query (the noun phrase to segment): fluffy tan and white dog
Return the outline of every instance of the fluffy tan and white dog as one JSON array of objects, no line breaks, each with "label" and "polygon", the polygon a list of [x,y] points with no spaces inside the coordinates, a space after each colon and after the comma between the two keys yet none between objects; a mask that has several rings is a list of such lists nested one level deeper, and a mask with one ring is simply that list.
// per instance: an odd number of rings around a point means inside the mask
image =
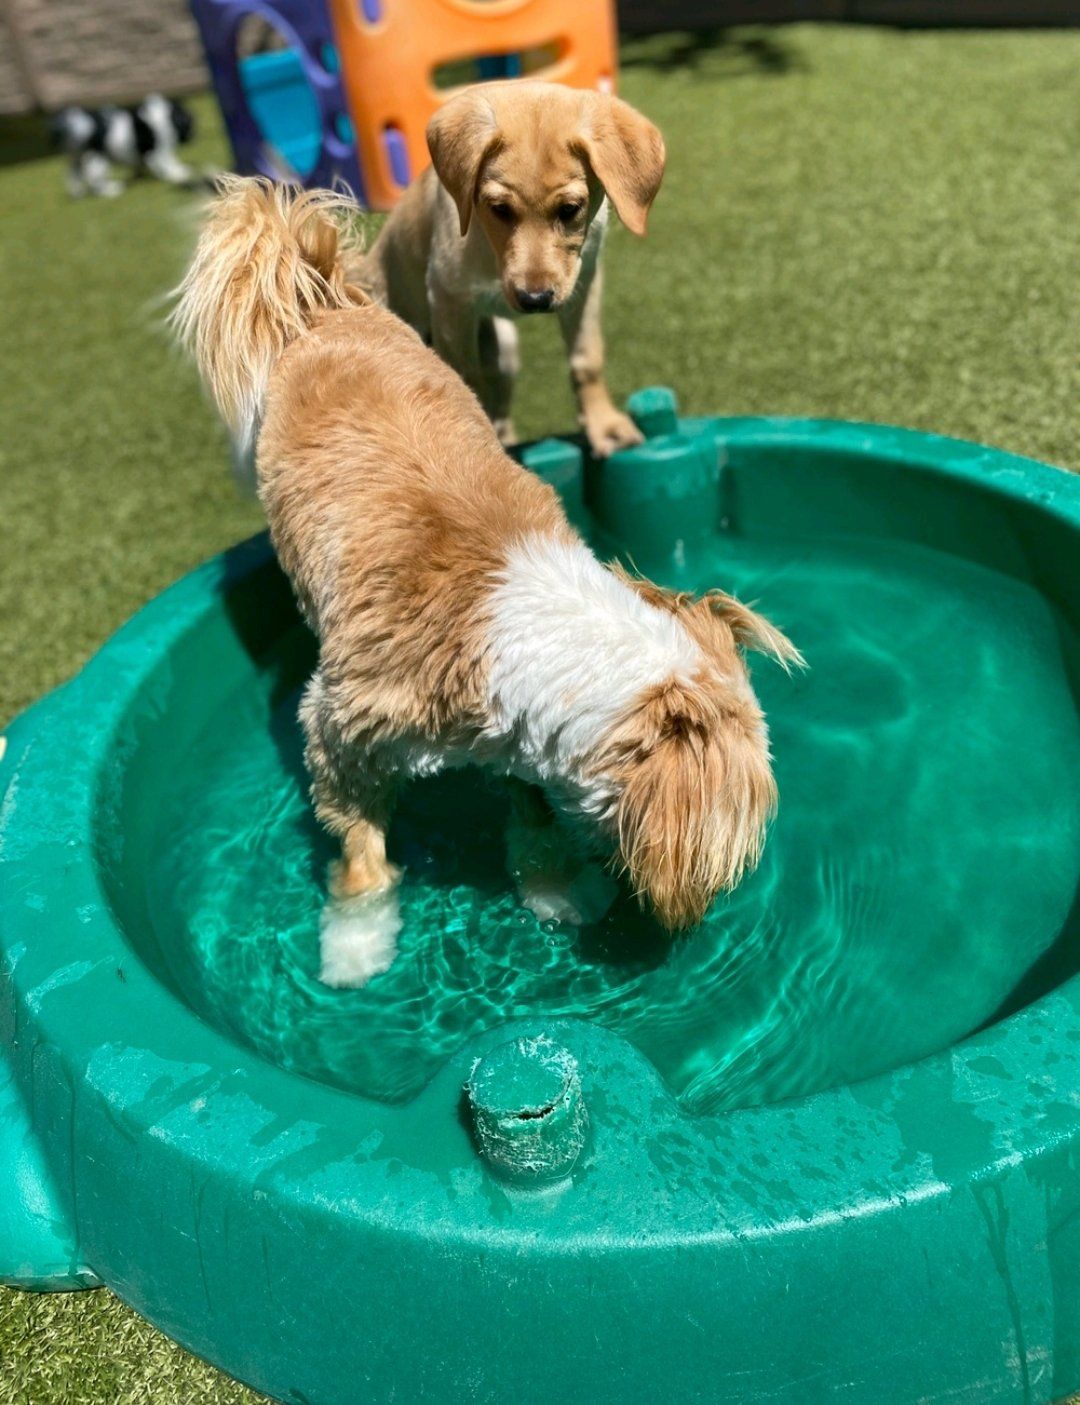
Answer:
[{"label": "fluffy tan and white dog", "polygon": [[213,202],[174,314],[176,330],[193,354],[225,421],[241,443],[255,439],[258,483],[277,553],[320,644],[319,661],[300,708],[317,815],[343,846],[335,886],[355,918],[346,936],[324,937],[323,976],[332,983],[361,983],[394,958],[397,872],[386,856],[385,837],[399,783],[472,761],[535,784],[625,867],[636,890],[669,929],[692,923],[757,860],[775,795],[766,728],[740,653],[748,645],[790,664],[799,655],[779,632],[729,595],[677,596],[601,564],[570,527],[555,492],[506,456],[476,398],[412,330],[345,282],[344,198],[324,192],[292,193],[260,181],[232,178]]},{"label": "fluffy tan and white dog", "polygon": [[512,442],[511,397],[519,362],[516,330],[510,318],[525,313],[554,312],[565,342],[583,428],[594,453],[603,456],[642,439],[632,421],[614,406],[605,381],[600,258],[610,202],[627,228],[641,236],[664,172],[665,146],[657,128],[627,103],[605,94],[535,81],[516,80],[478,85],[451,97],[431,119],[427,135],[433,165],[408,188],[372,247],[350,276],[420,333],[477,394],[503,442]]}]

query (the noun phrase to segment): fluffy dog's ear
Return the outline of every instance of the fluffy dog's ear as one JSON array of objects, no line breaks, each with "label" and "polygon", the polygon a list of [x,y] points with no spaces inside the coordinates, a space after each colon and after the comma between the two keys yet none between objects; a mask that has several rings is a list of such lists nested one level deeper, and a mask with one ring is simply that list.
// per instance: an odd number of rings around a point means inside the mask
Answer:
[{"label": "fluffy dog's ear", "polygon": [[636,235],[645,235],[648,213],[660,187],[665,167],[665,145],[659,130],[628,104],[609,95],[592,93],[587,96],[581,143],[582,152],[625,225]]},{"label": "fluffy dog's ear", "polygon": [[739,647],[759,651],[779,663],[788,673],[793,668],[806,668],[806,662],[800,652],[783,633],[762,616],[732,596],[718,590],[710,590],[701,599],[688,592],[677,592],[661,587],[650,581],[630,575],[619,563],[613,562],[609,569],[651,605],[682,617],[692,634],[699,637],[695,624],[704,624],[714,620],[722,621]]},{"label": "fluffy dog's ear", "polygon": [[763,617],[733,597],[718,590],[707,592],[704,599],[713,614],[725,622],[740,647],[756,650],[771,658],[789,672],[792,667],[806,668],[805,660],[800,652],[783,633]]},{"label": "fluffy dog's ear", "polygon": [[430,119],[426,132],[427,143],[435,171],[457,206],[462,237],[467,233],[476,199],[478,181],[483,161],[497,149],[500,138],[494,112],[490,103],[478,92],[469,90],[447,101]]},{"label": "fluffy dog's ear", "polygon": [[673,614],[694,601],[695,597],[690,592],[677,592],[658,585],[642,576],[634,575],[617,560],[608,563],[608,568],[616,577],[633,590],[649,604]]}]

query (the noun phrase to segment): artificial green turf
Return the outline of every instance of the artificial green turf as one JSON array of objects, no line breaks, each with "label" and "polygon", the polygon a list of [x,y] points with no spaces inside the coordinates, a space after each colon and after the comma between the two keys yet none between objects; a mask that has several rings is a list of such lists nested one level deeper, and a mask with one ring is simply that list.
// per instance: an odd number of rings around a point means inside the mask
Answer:
[{"label": "artificial green turf", "polygon": [[[689,411],[843,416],[908,424],[982,440],[1076,468],[1080,462],[1074,431],[1080,381],[1077,221],[1080,34],[937,33],[800,27],[731,32],[708,44],[667,36],[626,48],[621,91],[656,119],[668,137],[670,169],[644,244],[618,229],[609,245],[606,321],[613,388],[622,395],[641,383],[672,383]],[[153,302],[178,277],[191,236],[190,200],[155,183],[140,183],[116,201],[68,201],[58,160],[15,160],[27,145],[24,126],[0,131],[0,719],[62,680],[133,610],[188,567],[259,526],[258,510],[233,490],[224,439],[201,399],[190,369],[171,356]],[[0,1405],[231,1403],[255,1398],[175,1348],[104,1293],[50,1299],[0,1291]],[[518,426],[528,435],[568,427],[573,415],[555,328],[541,318],[524,325],[525,363]],[[225,159],[210,102],[204,102],[198,160]]]}]

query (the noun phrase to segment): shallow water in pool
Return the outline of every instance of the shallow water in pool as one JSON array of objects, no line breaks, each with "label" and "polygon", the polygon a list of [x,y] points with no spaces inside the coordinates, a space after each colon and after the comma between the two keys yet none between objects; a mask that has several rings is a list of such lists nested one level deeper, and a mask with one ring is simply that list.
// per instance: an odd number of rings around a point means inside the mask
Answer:
[{"label": "shallow water in pool", "polygon": [[867,1076],[942,1048],[1049,986],[1080,963],[1080,928],[1071,915],[1080,849],[1080,728],[1064,677],[1060,631],[1043,597],[1018,582],[953,557],[879,541],[770,541],[723,537],[668,584],[729,589],[758,605],[802,647],[811,669],[795,679],[755,659],[755,683],[770,722],[781,803],[761,866],[694,931],[671,941],[623,895],[600,924],[579,931],[541,924],[519,905],[504,866],[505,794],[500,783],[469,770],[413,786],[404,799],[391,836],[391,854],[405,866],[400,953],[393,967],[360,991],[330,990],[319,983],[319,917],[331,847],[310,816],[295,716],[306,643],[298,629],[285,639],[255,687],[221,699],[164,802],[146,897],[173,979],[194,1008],[280,1066],[385,1100],[406,1100],[468,1037],[513,1018],[568,1015],[597,1021],[624,1035],[649,1057],[686,1108],[710,1112],[794,1096]]}]

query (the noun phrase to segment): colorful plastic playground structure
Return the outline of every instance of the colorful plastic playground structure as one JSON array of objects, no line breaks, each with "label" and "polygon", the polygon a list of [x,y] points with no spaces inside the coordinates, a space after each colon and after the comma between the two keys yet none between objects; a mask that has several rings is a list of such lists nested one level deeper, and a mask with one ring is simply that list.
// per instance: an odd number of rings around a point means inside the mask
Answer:
[{"label": "colorful plastic playground structure", "polygon": [[[610,0],[581,4],[571,0],[326,0],[191,0],[239,172],[295,177],[312,186],[344,181],[370,209],[389,210],[412,179],[429,163],[424,130],[435,109],[462,83],[499,77],[530,76],[583,88],[612,88],[616,69],[615,22]],[[273,34],[276,47],[244,55],[242,32],[254,18]]]}]

